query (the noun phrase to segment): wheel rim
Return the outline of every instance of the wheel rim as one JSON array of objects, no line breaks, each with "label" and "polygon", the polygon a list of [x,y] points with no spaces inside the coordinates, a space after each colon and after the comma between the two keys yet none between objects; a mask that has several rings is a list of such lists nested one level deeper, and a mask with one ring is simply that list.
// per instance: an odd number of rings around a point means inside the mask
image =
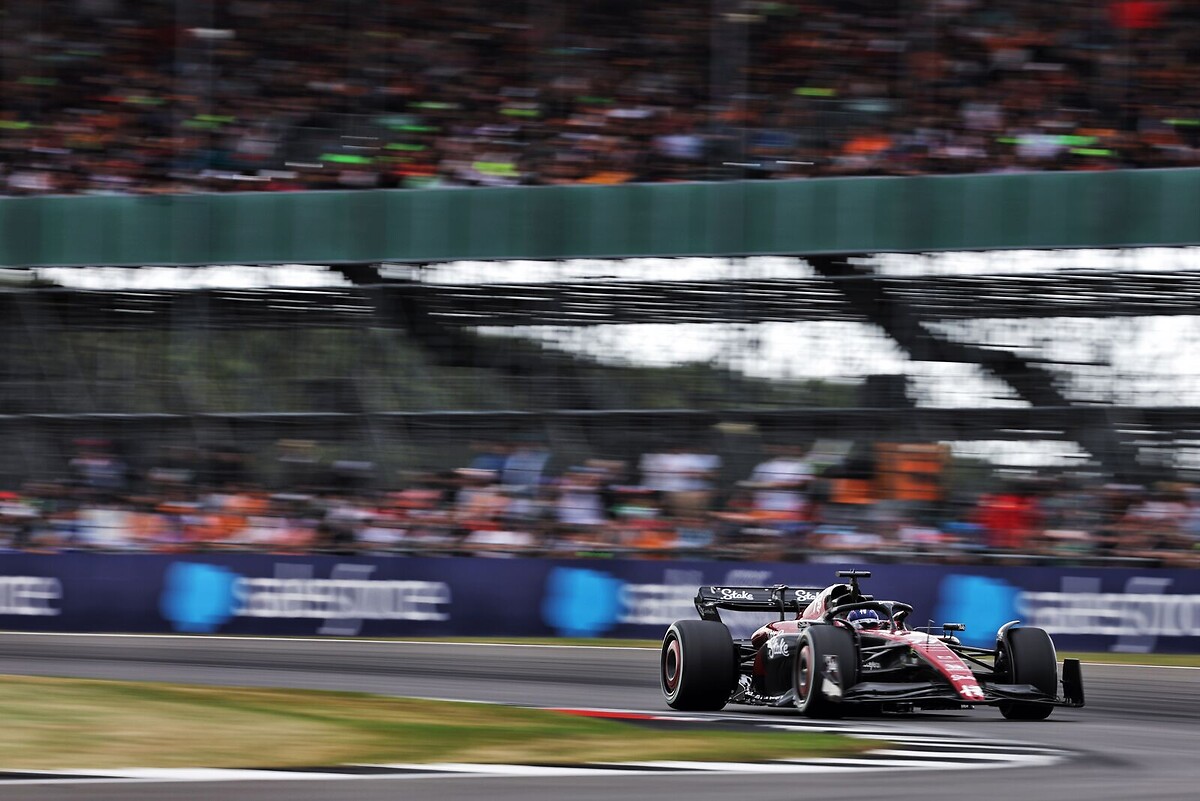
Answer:
[{"label": "wheel rim", "polygon": [[798,699],[802,702],[806,701],[811,691],[812,677],[810,654],[810,650],[808,645],[803,645],[797,656],[797,671],[796,694]]},{"label": "wheel rim", "polygon": [[681,651],[678,638],[670,640],[665,650],[663,661],[663,677],[664,685],[669,693],[674,693],[678,687],[682,670]]}]

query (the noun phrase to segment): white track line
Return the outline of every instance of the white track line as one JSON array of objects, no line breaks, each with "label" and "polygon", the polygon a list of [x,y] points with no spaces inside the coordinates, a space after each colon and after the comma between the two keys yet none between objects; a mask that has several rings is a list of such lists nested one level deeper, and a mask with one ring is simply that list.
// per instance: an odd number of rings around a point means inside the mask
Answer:
[{"label": "white track line", "polygon": [[120,633],[40,632],[12,630],[0,630],[0,636],[11,635],[49,637],[153,639],[204,641],[214,640],[225,641],[327,643],[337,642],[388,645],[422,645],[512,648],[524,649],[539,648],[551,649],[634,650],[656,652],[660,649],[639,646],[511,643],[426,640],[417,640],[317,637],[254,636]]}]

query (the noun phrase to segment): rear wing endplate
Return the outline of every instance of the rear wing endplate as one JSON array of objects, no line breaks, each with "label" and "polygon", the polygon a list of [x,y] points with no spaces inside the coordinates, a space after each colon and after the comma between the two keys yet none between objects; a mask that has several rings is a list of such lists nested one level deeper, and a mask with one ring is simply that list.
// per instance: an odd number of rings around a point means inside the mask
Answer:
[{"label": "rear wing endplate", "polygon": [[694,603],[702,620],[721,621],[719,610],[741,611],[778,612],[783,617],[789,612],[800,613],[811,603],[824,588],[820,587],[791,587],[783,584],[771,587],[717,586],[700,586]]}]

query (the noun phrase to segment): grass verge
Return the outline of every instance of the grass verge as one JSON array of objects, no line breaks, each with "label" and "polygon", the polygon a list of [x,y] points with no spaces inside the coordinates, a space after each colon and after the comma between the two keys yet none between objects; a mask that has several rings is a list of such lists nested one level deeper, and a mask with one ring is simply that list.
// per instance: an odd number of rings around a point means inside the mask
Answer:
[{"label": "grass verge", "polygon": [[880,745],[828,734],[678,730],[666,734],[660,729],[544,711],[481,704],[438,702],[350,693],[240,688],[216,688],[169,684],[0,676],[0,703],[5,725],[0,728],[0,769],[90,769],[132,767],[271,767],[400,762],[569,763],[662,760],[748,760],[842,755]]}]

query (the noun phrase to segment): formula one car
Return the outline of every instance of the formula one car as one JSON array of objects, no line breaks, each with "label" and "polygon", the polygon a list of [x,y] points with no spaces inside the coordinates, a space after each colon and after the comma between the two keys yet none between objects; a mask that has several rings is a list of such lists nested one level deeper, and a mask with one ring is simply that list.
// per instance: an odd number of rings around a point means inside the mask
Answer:
[{"label": "formula one car", "polygon": [[[910,604],[876,599],[861,592],[858,581],[871,575],[865,571],[839,571],[836,576],[850,580],[823,588],[704,586],[694,600],[701,619],[676,621],[665,633],[660,653],[660,684],[668,705],[683,711],[716,711],[731,703],[798,708],[806,717],[821,717],[995,705],[1008,720],[1044,720],[1056,706],[1083,707],[1084,697],[1079,660],[1063,660],[1061,686],[1055,648],[1046,631],[1009,622],[998,630],[994,649],[965,646],[953,634],[966,628],[956,623],[909,628]],[[748,640],[734,639],[719,615],[719,610],[777,612],[780,619],[763,624]]]}]

